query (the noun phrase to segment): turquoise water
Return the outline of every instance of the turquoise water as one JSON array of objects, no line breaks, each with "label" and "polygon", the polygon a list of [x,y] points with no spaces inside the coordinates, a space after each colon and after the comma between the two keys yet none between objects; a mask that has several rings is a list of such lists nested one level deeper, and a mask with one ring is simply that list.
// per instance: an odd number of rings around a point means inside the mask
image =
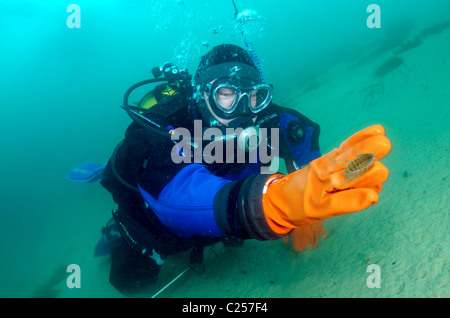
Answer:
[{"label": "turquoise water", "polygon": [[[434,0],[431,8],[426,0],[404,1],[314,1],[235,1],[239,9],[253,8],[261,15],[251,33],[267,81],[275,85],[274,100],[284,106],[295,108],[320,124],[322,129],[320,143],[323,153],[330,151],[351,134],[371,124],[383,124],[394,147],[383,162],[390,170],[390,176],[381,193],[379,203],[362,212],[326,220],[325,227],[329,235],[316,249],[298,254],[282,241],[266,242],[249,241],[240,249],[227,250],[217,247],[205,255],[206,273],[200,277],[189,271],[160,295],[166,297],[449,297],[449,159],[450,127],[448,123],[450,99],[450,1]],[[231,1],[169,0],[165,1],[76,1],[81,10],[81,28],[67,28],[67,1],[0,1],[0,70],[2,155],[0,159],[1,178],[0,249],[0,297],[121,297],[108,283],[109,259],[93,257],[93,248],[114,204],[110,196],[100,185],[68,182],[64,177],[71,169],[82,164],[106,162],[131,120],[119,107],[124,92],[133,83],[151,77],[150,69],[170,60],[194,72],[200,56],[219,43],[245,45],[234,21],[234,8]],[[157,284],[140,296],[150,297],[185,268],[187,260],[180,255],[167,261]],[[66,285],[66,266],[77,263],[81,270],[81,288],[69,289]],[[381,29],[368,29],[366,7],[375,2],[381,7]],[[381,288],[367,288],[367,269],[371,263],[381,267]],[[402,63],[377,76],[377,69],[394,56],[402,57]]]}]

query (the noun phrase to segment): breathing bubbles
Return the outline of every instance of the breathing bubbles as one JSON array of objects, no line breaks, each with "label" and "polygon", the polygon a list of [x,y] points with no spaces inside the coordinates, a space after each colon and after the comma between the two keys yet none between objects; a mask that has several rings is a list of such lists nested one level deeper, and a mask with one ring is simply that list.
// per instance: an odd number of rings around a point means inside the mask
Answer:
[{"label": "breathing bubbles", "polygon": [[252,37],[256,36],[261,37],[264,32],[264,28],[263,26],[265,19],[259,14],[258,14],[256,10],[251,9],[247,9],[241,11],[237,13],[236,18],[236,22],[235,29],[239,32],[243,34],[247,37]]},{"label": "breathing bubbles", "polygon": [[256,11],[256,10],[251,9],[247,9],[237,13],[236,17],[236,21],[240,22],[241,23],[246,22],[252,20],[258,19],[258,14]]},{"label": "breathing bubbles", "polygon": [[[177,43],[173,49],[174,53],[174,63],[180,67],[180,68],[195,69],[196,65],[195,64],[205,48],[207,48],[209,45],[208,41],[199,39],[194,32],[189,32],[183,36],[183,40]],[[201,43],[201,50],[199,50],[198,44]]]},{"label": "breathing bubbles", "polygon": [[223,29],[223,25],[219,25],[218,27],[214,27],[210,28],[209,32],[213,34],[217,34]]}]

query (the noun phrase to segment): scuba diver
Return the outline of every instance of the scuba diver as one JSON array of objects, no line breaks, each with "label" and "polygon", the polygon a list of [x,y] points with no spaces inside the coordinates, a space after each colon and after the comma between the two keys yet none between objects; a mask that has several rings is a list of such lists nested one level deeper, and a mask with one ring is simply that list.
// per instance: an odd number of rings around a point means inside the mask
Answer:
[{"label": "scuba diver", "polygon": [[[159,71],[173,77],[143,98],[138,106],[128,105],[128,96],[139,84],[133,86],[127,91],[123,107],[133,119],[125,134],[125,138],[116,148],[103,173],[101,184],[111,193],[119,208],[113,210],[113,217],[103,229],[103,237],[96,250],[107,249],[111,256],[110,283],[123,294],[132,294],[155,282],[167,256],[190,250],[190,264],[197,273],[203,272],[203,248],[221,242],[226,246],[241,246],[246,239],[275,240],[291,235],[298,245],[314,245],[318,236],[324,233],[321,220],[367,208],[378,201],[378,193],[388,176],[388,169],[377,160],[371,166],[362,176],[343,185],[346,176],[342,162],[349,160],[354,153],[375,153],[378,160],[390,151],[391,146],[383,128],[377,125],[366,128],[348,138],[337,148],[322,157],[319,148],[319,125],[294,110],[279,106],[272,102],[272,86],[264,83],[258,70],[248,51],[238,46],[225,44],[215,47],[202,57],[194,78],[169,63]],[[208,160],[207,156],[194,159],[194,151],[209,148],[212,141],[225,143],[231,140],[235,154],[242,145],[246,152],[245,160]],[[260,160],[259,152],[251,151],[263,147],[276,152],[286,162],[287,175],[274,171],[261,173],[262,167],[271,165]],[[214,128],[223,135],[201,141],[178,134],[185,142],[176,142],[177,131],[188,131],[192,137],[199,121],[204,130]],[[265,128],[275,129],[277,134],[271,133],[253,143],[253,148],[249,150],[248,132],[254,132]],[[185,160],[174,163],[174,153]],[[252,161],[250,153],[256,154]],[[232,127],[235,133],[228,133]]]}]

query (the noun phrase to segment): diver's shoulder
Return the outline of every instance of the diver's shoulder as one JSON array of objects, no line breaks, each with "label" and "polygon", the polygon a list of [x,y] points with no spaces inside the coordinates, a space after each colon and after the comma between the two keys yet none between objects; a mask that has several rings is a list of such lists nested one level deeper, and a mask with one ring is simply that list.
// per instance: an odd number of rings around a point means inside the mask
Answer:
[{"label": "diver's shoulder", "polygon": [[289,114],[295,117],[301,122],[306,125],[311,126],[315,128],[320,129],[319,124],[315,122],[309,118],[298,111],[294,109],[286,107],[284,107],[274,103],[272,103],[270,107],[280,115],[281,114]]}]

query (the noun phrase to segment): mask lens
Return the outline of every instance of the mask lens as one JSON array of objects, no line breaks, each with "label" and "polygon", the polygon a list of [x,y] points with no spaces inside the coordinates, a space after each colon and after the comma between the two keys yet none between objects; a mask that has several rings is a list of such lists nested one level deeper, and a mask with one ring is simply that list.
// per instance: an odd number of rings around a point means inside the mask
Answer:
[{"label": "mask lens", "polygon": [[[272,97],[272,86],[265,84],[260,84],[253,86],[249,89],[244,89],[241,91],[238,87],[228,83],[221,84],[219,82],[216,86],[209,89],[213,94],[209,96],[220,111],[226,114],[233,114],[238,107],[240,107],[239,112],[244,113],[243,107],[253,113],[257,113],[270,104]],[[238,106],[239,104],[246,105],[242,107]]]},{"label": "mask lens", "polygon": [[222,111],[226,113],[230,113],[233,112],[236,107],[236,101],[237,93],[236,89],[232,86],[224,85],[219,85],[214,91],[214,100],[216,104]]},{"label": "mask lens", "polygon": [[266,85],[256,88],[250,92],[250,96],[251,96],[250,100],[250,104],[252,112],[258,112],[262,110],[264,108],[270,103],[271,99],[272,92],[270,87],[266,87]]},{"label": "mask lens", "polygon": [[230,88],[226,87],[222,87],[218,89],[217,94],[217,100],[221,107],[228,109],[232,106],[236,97],[236,95],[235,91]]}]

